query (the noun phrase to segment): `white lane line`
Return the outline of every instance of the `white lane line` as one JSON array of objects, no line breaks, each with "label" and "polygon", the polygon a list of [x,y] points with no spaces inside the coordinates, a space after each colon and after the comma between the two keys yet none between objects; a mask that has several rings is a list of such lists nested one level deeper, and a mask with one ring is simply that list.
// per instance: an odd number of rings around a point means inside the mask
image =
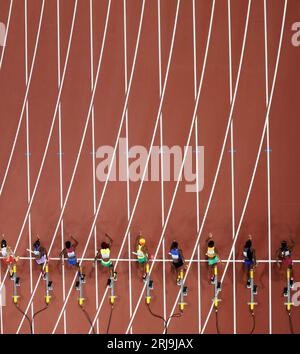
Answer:
[{"label": "white lane line", "polygon": [[[193,116],[191,125],[187,141],[188,142],[184,145],[189,147],[194,127],[195,120],[203,84],[206,68],[209,46],[210,48],[210,42],[212,30],[212,26],[214,17],[215,4],[215,0],[213,0],[210,20],[208,36],[206,46],[203,65],[197,96],[195,104]],[[173,207],[177,193],[182,174],[188,151],[188,149],[185,149],[183,159],[178,176],[176,186],[172,198],[170,206],[160,238],[154,257],[152,265],[151,264],[149,275],[152,271],[158,254],[159,249],[167,227],[168,223]],[[141,292],[136,306],[132,317],[129,323],[129,327],[133,321],[143,297],[143,294],[146,288],[146,283],[145,283]],[[147,163],[145,170],[146,172]]]},{"label": "white lane line", "polygon": [[[196,160],[196,183],[197,187],[196,198],[196,211],[197,227],[196,232],[198,233],[200,225],[200,207],[199,176],[199,157],[197,152],[198,150],[198,116],[196,116],[195,123],[195,138]],[[197,49],[196,45],[197,41],[196,32],[196,15],[195,0],[193,0],[192,4],[193,22],[193,47],[194,69],[194,96],[195,102],[197,97]],[[197,268],[197,275],[198,297],[198,328],[199,334],[201,331],[202,314],[201,301],[201,274],[200,263],[198,263]],[[197,253],[198,259],[200,259],[200,247]],[[165,317],[166,319],[166,314]]]},{"label": "white lane line", "polygon": [[[240,76],[243,62],[245,48],[248,29],[249,20],[251,5],[252,0],[248,0],[248,7],[245,28],[243,39],[242,49],[238,71],[236,83],[232,102],[231,106],[226,130],[221,151],[219,160],[217,168],[209,198],[205,211],[199,231],[196,239],[194,248],[192,254],[191,259],[193,259],[197,250],[198,244],[199,244],[201,235],[208,212],[212,199],[219,173],[223,157],[228,136],[232,119],[238,89],[239,85]],[[180,295],[180,291],[179,291],[175,302],[170,315],[171,316],[173,315],[179,300]],[[191,268],[191,264],[190,262],[188,268],[185,274],[184,281],[185,282]],[[170,318],[167,324],[169,324],[172,318]],[[203,333],[203,326],[201,331]]]},{"label": "white lane line", "polygon": [[[30,73],[28,79],[28,84],[26,88],[26,91],[19,121],[13,145],[11,152],[2,184],[0,190],[0,196],[1,196],[5,183],[10,166],[14,152],[18,137],[21,125],[23,118],[24,111],[26,107],[26,104],[28,97],[32,75],[36,57],[40,34],[44,11],[45,0],[43,0],[41,10],[36,41],[33,56],[31,68]],[[3,282],[0,287],[0,293],[4,284],[8,274],[8,270],[6,270],[3,280]],[[21,238],[21,232],[18,237],[17,242],[14,249],[14,253],[15,253]],[[22,228],[22,233],[24,229],[26,224],[27,218],[29,214],[29,210],[28,210],[25,221],[24,222]]]},{"label": "white lane line", "polygon": [[[95,110],[93,104],[92,109],[91,117],[92,129],[92,169],[93,197],[93,212],[95,215],[96,209],[96,167],[96,158],[95,153],[96,149],[95,140]],[[94,49],[93,26],[93,0],[90,0],[90,57],[91,79],[91,92],[93,92],[94,86]],[[98,274],[98,262],[96,262],[95,267],[95,305],[97,310],[99,301],[99,297]],[[94,248],[95,256],[97,253],[97,228],[95,225],[94,232]],[[99,318],[96,324],[96,333],[99,334]]]},{"label": "white lane line", "polygon": [[[112,168],[118,146],[118,142],[121,134],[127,108],[129,97],[131,90],[132,83],[134,72],[137,56],[139,45],[142,26],[144,15],[145,4],[145,0],[143,0],[140,20],[136,45],[130,77],[124,105],[121,119],[118,132],[110,165],[108,169],[108,173],[97,208],[97,209],[87,240],[82,256],[83,258],[87,250],[90,239],[92,235],[92,231],[96,224],[97,218],[100,211],[106,190],[107,186],[109,182],[109,177],[111,173]],[[76,280],[76,275],[75,275],[71,286],[69,290],[67,298],[63,305],[63,309],[64,309],[71,294],[74,285]],[[55,332],[61,317],[61,312],[58,317],[57,321],[53,330],[53,334]],[[96,79],[96,83],[99,72],[100,68],[100,64],[99,62],[98,69]],[[104,298],[107,292],[108,288],[107,287],[105,293],[103,297]],[[106,32],[108,17],[105,28],[105,34]],[[125,239],[122,246],[124,248]],[[95,326],[95,320],[92,325]],[[100,307],[102,306],[100,303]],[[109,5],[110,6],[110,0]]]},{"label": "white lane line", "polygon": [[13,144],[9,158],[6,168],[2,183],[1,182],[0,193],[0,197],[2,194],[10,167],[13,156],[18,138],[21,125],[23,118],[30,87],[31,87],[31,82],[33,71],[35,65],[35,61],[39,42],[41,27],[43,19],[44,11],[45,0],[43,0],[41,10],[38,28],[36,40],[34,50],[33,56],[32,63],[29,76],[28,78],[28,82],[22,107],[18,125]]},{"label": "white lane line", "polygon": [[[31,199],[24,220],[23,224],[21,228],[15,248],[16,251],[26,223],[34,198],[42,172],[43,168],[46,158],[50,143],[54,128],[62,92],[68,61],[75,23],[75,19],[76,17],[78,0],[75,1],[74,9],[71,27],[69,42],[68,44],[66,58],[59,91],[56,104],[55,109],[53,116],[50,130],[42,160],[35,186],[32,192]],[[41,274],[40,274],[33,292],[30,299],[28,306],[25,313],[27,313],[29,307],[41,278]],[[61,217],[57,225],[57,230],[61,226]],[[18,332],[25,318],[25,316],[23,316],[18,330]],[[48,254],[51,252],[49,247]],[[54,238],[52,244],[52,246],[54,242]]]},{"label": "white lane line", "polygon": [[[27,202],[30,202],[31,195],[30,172],[30,149],[29,126],[29,103],[27,99],[26,104],[26,159],[27,181]],[[24,58],[25,64],[25,84],[28,85],[28,4],[27,0],[25,0],[24,5],[24,38],[25,44],[24,48],[25,50],[24,54],[25,54]],[[28,242],[28,246],[30,250],[32,247],[32,239],[31,218],[31,214],[29,214],[28,221],[28,236],[29,234]],[[32,260],[29,261],[30,277],[30,294],[33,289],[33,268],[32,270],[33,265]],[[33,318],[34,312],[34,307],[32,302],[31,307],[31,318]],[[33,334],[35,331],[35,323],[33,319],[32,324]]]},{"label": "white lane line", "polygon": [[[26,91],[21,112],[17,129],[12,148],[9,159],[4,176],[1,186],[0,191],[0,197],[2,193],[8,173],[14,152],[18,137],[21,126],[22,121],[28,97],[31,81],[32,76],[35,63],[36,56],[39,42],[41,28],[43,19],[44,11],[45,0],[43,0],[42,4],[41,9],[38,28],[35,44],[30,72],[28,79],[28,83],[26,87]],[[1,292],[5,283],[8,274],[8,270],[6,270],[3,280],[0,286],[0,292]],[[11,3],[6,34],[5,43],[7,39],[8,29],[11,17],[12,3]],[[20,242],[21,234],[17,241],[17,245],[15,246],[14,251],[15,253],[18,243]],[[2,53],[1,62],[2,67],[2,62],[4,53]],[[26,226],[26,220],[25,222],[23,228]]]},{"label": "white lane line", "polygon": [[[62,121],[61,102],[59,102],[58,115],[58,126],[59,148],[59,169],[60,191],[59,189],[60,195],[60,209],[62,208],[63,202],[63,168],[62,153],[63,149],[62,140]],[[57,53],[58,83],[58,89],[61,84],[61,52],[60,29],[60,0],[57,0],[56,4],[57,10]],[[62,277],[62,294],[63,302],[65,299],[65,268],[63,262],[61,267]],[[64,221],[62,218],[61,225],[61,249],[65,248],[64,247]],[[67,332],[67,315],[65,310],[63,316],[63,320],[64,334],[68,333]]]},{"label": "white lane line", "polygon": [[[234,166],[234,132],[233,121],[231,122],[230,133],[231,155],[231,189],[232,211],[232,238],[234,238],[235,232],[235,189]],[[232,102],[233,91],[232,82],[232,53],[231,38],[232,40],[231,31],[231,4],[230,0],[228,0],[228,33],[229,67],[229,78],[230,100],[230,105]],[[234,334],[238,333],[237,332],[236,299],[236,266],[233,261],[233,326]],[[234,248],[233,256],[233,260],[235,260],[235,250]]]},{"label": "white lane line", "polygon": [[[126,180],[127,196],[127,218],[129,221],[131,212],[130,209],[130,191],[129,168],[129,130],[128,111],[128,107],[126,110],[125,123],[126,127],[126,174],[127,182]],[[128,78],[127,57],[127,22],[126,11],[127,13],[126,4],[126,0],[123,0],[123,12],[124,34],[124,66],[125,96],[128,89]],[[132,312],[132,264],[130,261],[128,264],[128,276],[129,298],[129,314],[131,318]],[[131,235],[129,231],[128,238],[128,255],[131,256]],[[130,333],[133,334],[133,327],[130,328]]]},{"label": "white lane line", "polygon": [[[272,253],[271,248],[272,244],[271,221],[271,193],[270,170],[270,146],[269,123],[269,117],[267,117],[267,177],[267,182],[268,204],[268,256],[271,261]],[[267,20],[267,13],[266,0],[264,0],[264,36],[265,58],[265,80],[266,88],[266,107],[268,107],[269,99],[269,87],[268,89],[269,84],[268,71],[268,43]],[[269,263],[269,275],[268,273],[269,279],[269,334],[272,334],[272,266],[270,261]]]},{"label": "white lane line", "polygon": [[[256,173],[257,168],[265,136],[267,124],[272,103],[273,96],[275,88],[276,81],[279,63],[281,51],[283,37],[285,22],[287,6],[287,0],[285,0],[285,4],[284,8],[282,24],[280,38],[279,47],[277,55],[275,70],[274,75],[271,92],[268,105],[267,110],[265,121],[260,143],[256,160],[251,180],[247,194],[242,213],[236,232],[232,247],[229,255],[228,259],[231,259],[234,247],[238,238],[240,229],[248,203]],[[204,326],[202,332],[203,333],[205,329],[213,309],[212,305],[208,315]],[[228,267],[229,263],[227,262],[222,276],[221,281],[223,283]]]},{"label": "white lane line", "polygon": [[[6,47],[7,40],[10,24],[11,17],[13,5],[13,0],[11,0],[9,9],[8,16],[6,24],[6,29],[5,36],[3,44],[3,47],[0,60],[0,69],[1,71],[4,55]],[[2,310],[1,311],[2,313]]]},{"label": "white lane line", "polygon": [[[160,102],[155,125],[152,138],[150,145],[149,153],[147,157],[146,165],[142,176],[140,185],[131,215],[127,228],[125,232],[121,246],[119,251],[118,258],[119,259],[123,250],[126,240],[137,205],[143,184],[147,172],[147,168],[151,156],[151,152],[153,147],[156,134],[158,127],[161,112],[167,83],[168,77],[171,61],[173,50],[174,43],[177,24],[179,10],[180,0],[177,1],[177,6],[174,26],[169,56],[167,66],[166,73]],[[107,295],[108,289],[107,287],[102,299],[102,300],[98,309],[95,317],[93,323],[99,314],[103,304],[105,296]],[[109,177],[111,170],[112,164],[114,159],[113,155],[109,171],[107,176]],[[116,267],[117,267],[118,262],[117,260]],[[91,333],[91,326],[89,333]],[[98,208],[101,206],[99,204]],[[93,221],[96,222],[96,220]]]},{"label": "white lane line", "polygon": [[[158,18],[158,53],[159,75],[159,94],[161,99],[162,89],[162,69],[161,46],[161,4],[159,0],[157,2],[158,14],[157,12]],[[165,209],[164,188],[164,154],[160,154],[161,177],[161,216],[162,228],[165,221],[165,217],[164,213]],[[167,309],[166,308],[166,297],[167,299],[166,290],[166,269],[165,262],[163,262],[163,313],[164,313],[163,317],[166,318]],[[161,111],[160,118],[160,148],[163,149],[163,116]],[[165,246],[165,238],[163,238],[162,249],[163,258],[164,260],[166,255]],[[130,318],[132,316],[132,312],[131,314]]]},{"label": "white lane line", "polygon": [[[103,55],[106,36],[110,14],[111,0],[109,0],[107,12],[103,39],[100,54],[94,87],[86,120],[86,122],[81,142],[74,168],[68,189],[60,215],[55,229],[49,249],[49,255],[51,251],[63,216],[63,215],[72,187],[83,147],[88,127],[95,95],[101,67]],[[77,0],[76,1],[71,30],[71,35],[68,48],[67,55],[66,63],[69,55],[72,34],[73,34],[74,25],[77,9]],[[31,297],[28,305],[25,311],[26,314],[30,304],[35,294],[38,285],[41,279],[41,275],[37,282]],[[50,137],[52,133],[50,132],[46,150],[48,149],[48,145],[50,141]],[[65,66],[62,78],[62,83],[64,78],[66,67],[65,63]],[[90,238],[92,235],[92,233],[95,226],[95,222],[90,234]],[[21,326],[26,316],[23,316],[22,320],[19,327]],[[65,306],[60,314],[60,319],[65,309]],[[66,304],[68,298],[70,294],[70,291],[64,303]],[[61,93],[61,89],[58,98],[59,100]],[[54,119],[51,129],[53,129]],[[76,277],[75,275],[74,282],[75,284]],[[37,187],[37,183],[35,187]],[[57,104],[58,107],[58,101]]]}]

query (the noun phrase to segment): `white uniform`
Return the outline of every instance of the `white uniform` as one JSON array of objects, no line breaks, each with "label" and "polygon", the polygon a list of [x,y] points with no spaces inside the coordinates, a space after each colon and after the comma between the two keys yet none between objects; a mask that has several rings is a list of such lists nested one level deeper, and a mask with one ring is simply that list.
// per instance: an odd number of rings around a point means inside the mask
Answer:
[{"label": "white uniform", "polygon": [[1,251],[2,257],[7,257],[8,253],[7,252],[7,247],[3,247],[2,249],[1,247]]}]

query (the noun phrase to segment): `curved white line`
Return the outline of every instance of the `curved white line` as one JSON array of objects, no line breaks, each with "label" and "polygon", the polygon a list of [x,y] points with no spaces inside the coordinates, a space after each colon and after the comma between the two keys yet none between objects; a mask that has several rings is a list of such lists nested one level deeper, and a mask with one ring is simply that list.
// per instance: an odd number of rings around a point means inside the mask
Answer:
[{"label": "curved white line", "polygon": [[[254,168],[246,198],[240,220],[236,232],[230,253],[228,259],[231,259],[234,248],[239,235],[240,230],[249,199],[251,192],[259,160],[265,136],[267,126],[269,119],[269,115],[272,103],[275,87],[278,69],[280,56],[281,52],[282,42],[285,24],[286,13],[287,7],[287,0],[285,0],[285,3],[282,24],[280,38],[279,46],[277,56],[275,69],[272,86],[271,92],[268,105],[265,121],[260,143],[256,160]],[[213,309],[213,303],[208,315],[203,328],[202,333],[204,332],[209,319]],[[228,268],[229,263],[227,262],[220,282],[223,282]]]},{"label": "curved white line", "polygon": [[18,138],[20,129],[24,114],[24,111],[26,107],[26,103],[28,98],[29,90],[31,86],[31,82],[33,71],[35,65],[35,61],[39,42],[40,32],[42,24],[43,17],[44,11],[45,0],[43,0],[42,5],[39,23],[37,35],[35,45],[34,51],[31,68],[26,89],[25,95],[22,107],[18,125],[13,144],[9,159],[7,165],[3,179],[0,189],[0,195],[1,197],[3,191],[12,160],[15,148]]},{"label": "curved white line", "polygon": [[[43,0],[41,10],[39,23],[35,46],[30,73],[27,86],[23,104],[19,121],[16,134],[15,137],[8,164],[6,170],[5,174],[0,191],[0,197],[2,192],[8,172],[13,155],[16,143],[18,138],[19,132],[21,125],[25,108],[26,108],[26,104],[28,96],[31,80],[32,75],[35,62],[40,33],[43,17],[45,0]],[[2,284],[0,286],[0,291],[1,291],[8,274],[8,271],[6,271]],[[17,245],[19,242],[21,237],[19,237],[17,241]],[[15,246],[14,250],[14,254],[15,253],[17,246]]]},{"label": "curved white line", "polygon": [[[102,193],[93,222],[91,228],[86,245],[83,252],[83,258],[85,254],[96,223],[96,220],[100,210],[106,189],[109,181],[109,177],[112,169],[113,163],[117,149],[118,142],[121,134],[122,128],[126,114],[127,106],[131,89],[133,76],[136,62],[141,32],[144,15],[145,0],[143,1],[140,20],[138,32],[137,42],[135,50],[132,68],[125,101],[123,109],[122,116],[115,144],[114,151],[108,171],[107,179],[106,180]],[[52,333],[55,332],[61,317],[63,311],[71,294],[74,285],[76,280],[77,275],[75,275],[68,293],[67,298],[63,305],[63,307],[60,313]],[[100,67],[98,65],[98,71],[96,81],[97,82]],[[81,259],[80,264],[83,263]],[[96,325],[94,321],[93,326]]]},{"label": "curved white line", "polygon": [[[205,52],[202,71],[196,100],[194,110],[192,121],[189,133],[187,142],[185,146],[189,146],[191,140],[195,122],[196,121],[197,111],[202,90],[206,68],[206,66],[212,30],[212,26],[214,17],[215,9],[215,0],[213,0],[208,34]],[[168,223],[176,196],[180,181],[180,177],[182,174],[184,166],[188,151],[188,149],[185,149],[183,159],[177,180],[176,186],[172,198],[167,216],[165,220],[164,226],[162,231],[152,263],[150,268],[149,275],[151,275],[157,257]],[[133,315],[130,320],[126,333],[132,324],[132,323],[137,312],[139,306],[142,300],[143,294],[146,288],[146,283],[145,283],[139,297],[139,299],[135,308]],[[145,172],[148,165],[146,163]]]},{"label": "curved white line", "polygon": [[[117,258],[116,264],[115,265],[116,269],[120,258],[127,238],[137,205],[140,193],[142,188],[151,154],[151,152],[154,142],[157,129],[159,124],[166,87],[168,79],[169,71],[171,63],[173,49],[175,38],[179,9],[180,4],[180,0],[177,1],[177,6],[174,25],[169,56],[168,61],[164,83],[159,106],[158,113],[156,118],[156,122],[150,146],[150,150],[147,159],[146,164],[139,189],[137,195],[131,214],[129,222],[126,230],[124,236]],[[93,321],[93,325],[98,317],[108,291],[108,288],[106,288],[99,307]],[[112,167],[114,157],[113,156],[110,168]],[[100,203],[98,206],[98,210],[99,212]],[[97,222],[95,218],[93,223]],[[110,173],[109,171],[108,176],[109,178]],[[89,333],[91,333],[91,327]]]},{"label": "curved white line", "polygon": [[[55,109],[49,134],[46,146],[39,171],[35,186],[32,193],[31,198],[24,220],[23,224],[21,228],[15,248],[14,253],[18,246],[29,214],[37,188],[41,175],[45,161],[49,146],[54,127],[58,109],[59,105],[65,77],[68,62],[70,51],[74,28],[77,9],[78,0],[75,1],[73,16],[72,20],[70,36],[67,51],[65,63],[62,78],[60,87],[58,95]],[[25,316],[23,316],[17,332],[18,333],[25,318]],[[37,281],[37,285],[41,278],[41,273]],[[29,304],[25,313],[27,313],[30,303]],[[37,286],[36,284],[34,291],[36,291]],[[6,275],[7,277],[7,272]]]},{"label": "curved white line", "polygon": [[[244,34],[242,49],[238,71],[236,83],[233,97],[231,106],[226,130],[222,147],[218,164],[211,191],[208,202],[202,221],[200,229],[198,233],[194,248],[192,254],[190,258],[193,259],[197,250],[201,235],[208,212],[213,195],[219,173],[224,153],[228,136],[229,134],[233,113],[234,108],[239,84],[240,76],[242,67],[247,36],[250,13],[251,4],[252,0],[249,0]],[[170,315],[171,316],[173,315],[179,299],[180,295],[180,291],[179,291],[175,302]],[[185,282],[191,268],[191,262],[189,262],[188,268],[185,274],[184,281]],[[167,326],[169,324],[172,318],[168,320]],[[203,327],[202,330],[203,333]]]}]

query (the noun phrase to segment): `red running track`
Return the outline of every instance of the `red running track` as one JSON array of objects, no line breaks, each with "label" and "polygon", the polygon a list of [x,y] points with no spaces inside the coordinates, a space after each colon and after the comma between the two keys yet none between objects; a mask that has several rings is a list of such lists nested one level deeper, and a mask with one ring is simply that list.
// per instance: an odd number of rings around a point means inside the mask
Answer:
[{"label": "red running track", "polygon": [[[146,236],[150,253],[155,253],[168,212],[172,208],[165,230],[165,249],[159,247],[157,259],[167,258],[168,247],[173,239],[178,239],[187,260],[191,258],[199,228],[203,224],[200,242],[194,260],[205,260],[205,238],[209,232],[213,232],[222,260],[228,258],[233,242],[233,216],[235,229],[243,215],[234,255],[239,261],[246,237],[251,232],[260,263],[255,273],[258,288],[255,333],[290,333],[289,325],[282,294],[286,276],[267,260],[273,259],[280,240],[292,234],[296,242],[293,259],[300,260],[299,235],[299,145],[297,141],[299,107],[297,91],[300,49],[291,44],[291,26],[300,18],[300,3],[296,0],[288,0],[277,75],[269,114],[270,124],[265,136],[245,215],[243,210],[261,139],[275,71],[285,4],[285,0],[252,0],[243,61],[232,117],[232,128],[228,135],[219,174],[205,220],[204,216],[212,189],[228,121],[233,93],[238,73],[249,0],[216,1],[214,11],[206,64],[203,68],[213,0],[181,0],[173,48],[159,124],[153,145],[185,146],[191,126],[195,104],[195,96],[203,70],[203,80],[191,144],[195,152],[197,143],[205,148],[204,189],[199,193],[187,193],[184,188],[186,180],[180,183],[174,203],[172,198],[177,182],[144,182],[118,265],[117,298],[109,333],[123,333],[127,331],[131,316],[137,306],[130,333],[163,333],[163,322],[151,316],[143,301],[138,302],[143,286],[134,262],[127,262],[137,234],[141,230]],[[0,129],[2,140],[0,151],[0,182],[4,181],[0,197],[0,228],[13,248],[19,239],[16,255],[28,257],[26,250],[37,233],[47,248],[53,243],[49,257],[58,257],[63,242],[71,233],[79,239],[78,256],[83,254],[89,234],[91,235],[84,258],[93,258],[106,231],[114,237],[112,257],[117,258],[141,182],[109,182],[102,199],[105,184],[96,180],[94,172],[99,161],[93,152],[103,145],[114,146],[119,129],[134,60],[143,0],[111,0],[106,36],[105,25],[109,0],[78,0],[66,72],[62,82],[76,1],[44,1],[30,0],[23,2],[14,0],[7,37],[0,74]],[[129,148],[139,144],[149,149],[160,105],[161,89],[165,81],[177,7],[176,0],[145,0],[140,37],[121,137],[127,137]],[[53,281],[53,296],[49,309],[37,316],[34,322],[34,333],[88,333],[90,326],[77,304],[78,293],[71,287],[75,271],[54,260],[50,262],[50,276]],[[216,333],[214,315],[207,319],[214,290],[209,284],[207,268],[205,262],[193,262],[186,281],[189,291],[183,317],[171,319],[168,333]],[[219,325],[221,333],[250,333],[252,324],[247,304],[249,295],[242,272],[242,263],[230,263],[224,279],[219,314]],[[96,271],[88,260],[82,262],[88,279],[84,287],[88,312],[93,320],[101,303],[101,309],[94,328],[99,333],[106,333],[110,309],[108,295],[104,298],[107,274],[99,265]],[[155,288],[151,304],[154,312],[168,317],[174,306],[178,290],[168,262],[156,262],[152,274]],[[31,315],[44,306],[44,285],[41,281],[34,292],[40,271],[32,260],[19,260],[18,272],[21,279],[19,306]],[[5,279],[7,303],[1,310],[1,333],[28,333],[30,327],[11,302],[12,282]],[[70,194],[67,195],[89,110],[102,44],[103,54],[91,114]],[[7,24],[11,0],[3,0],[0,4],[0,22]],[[292,307],[294,332],[300,333],[299,307]],[[40,170],[55,108],[59,102],[45,160]],[[23,104],[27,101],[14,150],[11,154]],[[96,208],[101,199],[101,207],[95,229],[91,229]],[[38,183],[29,211],[28,206],[38,178]],[[295,263],[295,279],[299,273],[299,263]],[[6,268],[1,264],[1,280],[5,275]],[[34,63],[35,41],[39,33]],[[66,206],[62,214],[61,208],[67,196]],[[38,29],[42,9],[40,33]],[[26,82],[30,85],[26,96]],[[222,262],[221,275],[226,266]],[[232,161],[234,182],[232,186]],[[126,155],[126,148],[119,152]],[[61,96],[59,86],[62,81]]]}]

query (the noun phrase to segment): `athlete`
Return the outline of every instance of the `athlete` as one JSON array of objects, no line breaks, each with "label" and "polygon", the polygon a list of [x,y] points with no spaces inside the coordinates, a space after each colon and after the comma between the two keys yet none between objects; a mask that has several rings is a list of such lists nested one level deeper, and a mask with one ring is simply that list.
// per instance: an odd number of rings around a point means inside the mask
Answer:
[{"label": "athlete", "polygon": [[[13,265],[18,262],[19,259],[20,258],[15,256],[10,246],[8,246],[7,241],[3,238],[1,242],[1,255],[3,258],[3,262],[6,264],[10,274],[11,279],[13,276]],[[3,235],[2,235],[3,237],[5,236]]]},{"label": "athlete", "polygon": [[111,278],[114,278],[115,282],[117,279],[117,272],[114,271],[114,268],[113,263],[110,258],[111,247],[113,243],[113,241],[111,237],[106,233],[105,236],[107,237],[108,241],[108,242],[103,241],[101,244],[101,247],[98,251],[95,258],[96,263],[99,259],[102,266],[109,269],[109,273]]},{"label": "athlete", "polygon": [[176,281],[179,286],[180,284],[180,272],[184,267],[185,262],[182,251],[178,246],[178,242],[177,242],[174,240],[171,245],[169,253],[172,259],[172,265],[173,267],[176,271]]},{"label": "athlete", "polygon": [[210,269],[210,282],[213,283],[214,283],[215,278],[214,271],[214,267],[220,262],[218,252],[216,246],[215,248],[215,243],[213,239],[213,236],[210,232],[206,241],[207,247],[206,255],[208,263],[208,265]]},{"label": "athlete", "polygon": [[243,251],[244,263],[244,268],[247,273],[247,282],[246,284],[247,288],[251,288],[250,271],[252,270],[256,267],[257,263],[256,262],[256,256],[255,249],[253,249],[252,244],[252,237],[253,236],[249,235],[247,240],[245,243]]},{"label": "athlete", "polygon": [[76,256],[75,251],[78,245],[78,241],[72,236],[71,237],[71,241],[72,239],[73,243],[70,241],[69,240],[65,242],[65,247],[61,252],[59,256],[60,256],[61,260],[63,256],[65,256],[69,265],[74,266],[79,270],[79,263]]},{"label": "athlete", "polygon": [[33,244],[33,251],[31,251],[34,255],[36,263],[41,267],[42,276],[44,277],[45,275],[45,267],[48,262],[48,260],[47,251],[45,247],[41,246],[40,240],[38,237],[37,239]]},{"label": "athlete", "polygon": [[290,269],[290,285],[292,289],[294,284],[293,272],[293,268],[292,251],[294,248],[295,244],[294,240],[290,237],[290,243],[284,240],[282,241],[281,242],[280,248],[278,249],[276,253],[277,265],[279,269],[282,269],[282,266],[284,266],[289,269]]},{"label": "athlete", "polygon": [[148,263],[148,259],[149,255],[148,250],[146,244],[146,240],[142,235],[140,232],[136,239],[136,252],[131,252],[137,256],[137,260],[139,269],[142,273],[143,274],[142,276],[143,280],[145,280],[147,275],[146,272],[146,264]]}]

